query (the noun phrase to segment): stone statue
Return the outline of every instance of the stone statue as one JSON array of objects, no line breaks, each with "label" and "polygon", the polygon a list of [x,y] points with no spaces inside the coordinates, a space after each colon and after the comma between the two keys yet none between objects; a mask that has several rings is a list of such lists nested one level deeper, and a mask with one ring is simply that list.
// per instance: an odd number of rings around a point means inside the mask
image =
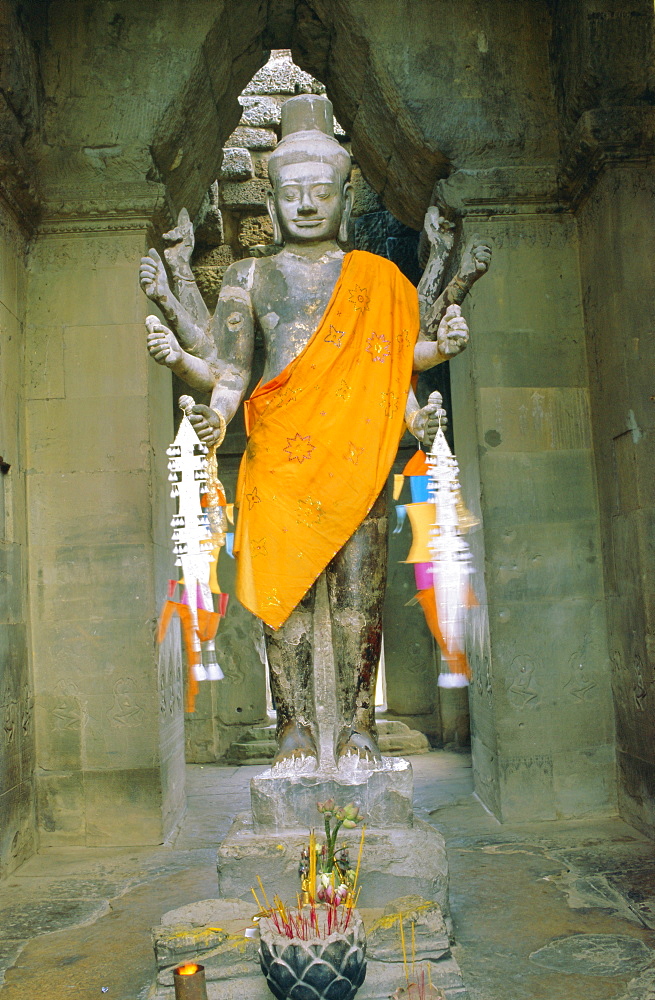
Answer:
[{"label": "stone statue", "polygon": [[[381,334],[368,330],[360,348],[366,375],[378,377],[394,364],[392,341],[409,345],[409,368],[398,361],[395,388],[377,393],[383,403],[368,398],[368,391],[354,400],[344,378],[341,392],[315,385],[318,428],[282,428],[289,445],[272,486],[249,479],[242,465],[239,518],[260,516],[259,524],[277,526],[276,483],[317,466],[321,422],[339,417],[339,407],[349,407],[347,421],[365,421],[373,436],[385,418],[395,435],[386,468],[377,471],[376,495],[366,500],[348,537],[319,562],[286,618],[281,614],[278,587],[269,585],[259,604],[238,597],[262,618],[277,718],[277,761],[298,757],[317,757],[317,731],[312,678],[312,629],[316,575],[326,569],[336,674],[338,722],[334,734],[334,759],[351,754],[379,761],[374,712],[376,678],[382,638],[382,614],[387,564],[387,506],[384,486],[403,427],[403,412],[410,431],[429,445],[439,424],[434,405],[420,409],[410,385],[411,370],[422,371],[456,355],[467,345],[468,331],[458,305],[490,263],[491,249],[476,238],[464,251],[455,279],[441,292],[444,269],[453,244],[452,227],[431,207],[425,219],[431,254],[417,292],[390,262],[358,251],[345,255],[338,243],[346,242],[353,199],[349,155],[333,137],[331,103],[322,96],[302,95],[286,100],[282,112],[282,139],[268,161],[271,190],[268,207],[279,251],[273,255],[239,260],[227,269],[214,315],[210,317],[196,286],[189,264],[194,232],[184,210],[175,229],[164,236],[176,296],[171,289],[163,261],[154,249],[141,261],[140,284],[171,327],[151,323],[147,343],[151,355],[193,387],[211,394],[211,406],[196,405],[190,418],[200,438],[210,446],[219,442],[249,387],[256,326],[263,335],[267,359],[260,389],[256,390],[263,430],[268,405],[277,413],[304,395],[304,385],[292,389],[286,374],[307,363],[317,329],[329,331],[321,340],[343,364],[349,334],[335,298],[347,260],[356,257],[372,268],[379,261],[386,277],[348,288],[348,313],[354,324],[365,322],[369,311],[393,284],[415,309],[415,329]],[[291,553],[296,529],[320,545],[332,512],[324,495],[296,497],[298,514],[287,537]],[[351,460],[352,478],[358,476],[365,445],[357,442],[328,441],[334,461]],[[265,570],[272,551],[250,531],[248,555],[243,548],[236,557],[255,567],[257,551]],[[256,468],[268,438],[252,436],[243,462]],[[293,578],[294,566],[310,568],[303,552],[284,578]],[[325,483],[332,474],[331,458],[323,461]],[[249,570],[244,570],[243,593],[250,587]],[[319,325],[328,315],[336,319],[327,329]],[[265,399],[269,386],[277,392]]]}]

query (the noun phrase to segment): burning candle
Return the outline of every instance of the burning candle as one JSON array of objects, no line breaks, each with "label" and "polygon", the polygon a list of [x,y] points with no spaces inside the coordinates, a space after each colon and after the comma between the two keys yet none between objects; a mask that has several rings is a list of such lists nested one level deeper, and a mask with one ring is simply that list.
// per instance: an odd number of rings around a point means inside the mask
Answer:
[{"label": "burning candle", "polygon": [[174,969],[174,976],[175,996],[176,1000],[208,1000],[206,987],[204,966],[194,963],[186,963]]}]

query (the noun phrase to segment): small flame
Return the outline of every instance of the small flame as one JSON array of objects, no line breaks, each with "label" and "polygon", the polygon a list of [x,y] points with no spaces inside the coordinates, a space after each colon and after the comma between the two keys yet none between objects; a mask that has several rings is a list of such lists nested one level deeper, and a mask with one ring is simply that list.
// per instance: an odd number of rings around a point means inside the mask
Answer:
[{"label": "small flame", "polygon": [[189,976],[194,974],[199,971],[200,967],[198,964],[192,963],[188,963],[178,967],[175,970],[178,975]]}]

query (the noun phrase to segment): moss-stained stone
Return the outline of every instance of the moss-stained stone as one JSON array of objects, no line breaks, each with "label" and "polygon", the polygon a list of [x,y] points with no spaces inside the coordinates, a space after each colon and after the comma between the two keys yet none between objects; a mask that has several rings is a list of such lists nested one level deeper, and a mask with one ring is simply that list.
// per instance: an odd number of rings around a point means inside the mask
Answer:
[{"label": "moss-stained stone", "polygon": [[251,179],[254,175],[254,171],[252,155],[248,149],[236,147],[229,147],[224,149],[223,156],[219,178],[222,181],[243,181]]},{"label": "moss-stained stone", "polygon": [[268,216],[245,217],[241,222],[239,228],[239,241],[242,246],[246,248],[259,244],[273,244],[273,231],[272,224]]},{"label": "moss-stained stone", "polygon": [[30,472],[100,472],[110,469],[124,471],[142,469],[148,446],[146,417],[143,400],[133,396],[95,397],[91,406],[91,398],[32,400],[26,404],[27,427],[30,443]]},{"label": "moss-stained stone", "polygon": [[511,525],[514,520],[519,523],[589,521],[597,517],[597,504],[594,477],[593,454],[587,450],[521,453],[503,453],[493,451],[491,445],[481,449],[479,472],[483,478],[485,495],[485,522]]},{"label": "moss-stained stone", "polygon": [[220,192],[221,205],[230,210],[244,212],[264,212],[266,208],[266,199],[270,186],[269,181],[256,179],[240,183],[227,182],[221,185]]}]

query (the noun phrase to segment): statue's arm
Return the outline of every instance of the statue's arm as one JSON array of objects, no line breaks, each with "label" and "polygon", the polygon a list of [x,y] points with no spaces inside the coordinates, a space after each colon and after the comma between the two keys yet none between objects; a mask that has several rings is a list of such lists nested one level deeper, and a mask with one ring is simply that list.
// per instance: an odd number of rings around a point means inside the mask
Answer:
[{"label": "statue's arm", "polygon": [[215,364],[218,374],[213,383],[210,407],[196,405],[189,419],[194,426],[199,437],[210,445],[216,443],[220,436],[222,426],[233,418],[247,390],[250,381],[254,348],[255,316],[248,280],[253,261],[240,261],[230,266],[225,274],[223,285],[211,324],[210,331],[214,343],[217,360]]},{"label": "statue's arm", "polygon": [[142,258],[139,273],[141,286],[145,294],[158,306],[166,321],[170,325],[182,348],[198,358],[211,359],[214,354],[214,343],[200,322],[196,322],[172,292],[169,283],[164,263],[156,250],[152,247],[146,256]]},{"label": "statue's arm", "polygon": [[447,415],[445,410],[439,405],[429,402],[425,407],[421,408],[413,390],[410,386],[405,411],[405,421],[410,432],[426,449],[430,449],[439,427],[445,430],[447,425]]},{"label": "statue's arm", "polygon": [[456,356],[467,346],[469,338],[469,332],[467,324],[458,305],[449,305],[439,324],[436,340],[418,340],[414,348],[413,368],[414,372],[421,372],[429,369]]},{"label": "statue's arm", "polygon": [[174,334],[155,316],[151,315],[146,318],[147,338],[147,346],[150,354],[156,362],[169,368],[190,386],[204,392],[212,392],[218,373],[215,367],[204,359],[198,358],[183,350]]},{"label": "statue's arm", "polygon": [[419,339],[433,341],[437,339],[440,324],[450,306],[460,306],[475,282],[487,272],[491,259],[491,247],[474,234],[463,253],[457,273],[442,292],[430,302],[427,298],[420,300],[420,315],[421,321]]},{"label": "statue's arm", "polygon": [[183,208],[178,215],[177,224],[173,229],[163,234],[162,239],[167,245],[164,254],[171,275],[174,293],[182,306],[203,330],[207,329],[210,319],[210,314],[198,288],[190,263],[195,243],[194,229],[187,210]]},{"label": "statue's arm", "polygon": [[428,260],[417,288],[421,317],[425,311],[438,297],[442,289],[444,272],[453,247],[454,237],[454,225],[444,218],[436,206],[432,206],[427,209],[424,221],[424,229],[430,248]]}]

